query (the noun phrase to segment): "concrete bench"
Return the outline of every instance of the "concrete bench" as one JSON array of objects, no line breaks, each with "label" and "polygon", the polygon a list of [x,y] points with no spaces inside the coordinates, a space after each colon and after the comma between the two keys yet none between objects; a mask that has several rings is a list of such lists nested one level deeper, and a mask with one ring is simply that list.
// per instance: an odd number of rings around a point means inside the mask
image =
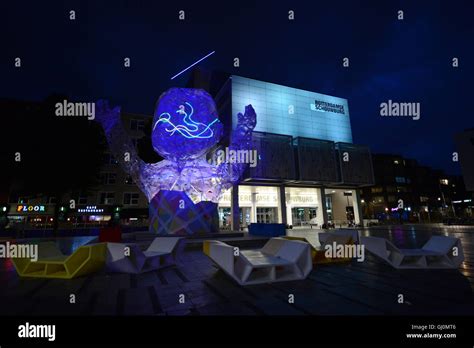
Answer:
[{"label": "concrete bench", "polygon": [[178,246],[182,239],[181,237],[156,237],[145,251],[142,251],[138,244],[114,243],[107,243],[107,257],[106,262],[107,270],[112,272],[131,273],[142,273],[155,270],[165,266],[175,264],[175,257]]},{"label": "concrete bench", "polygon": [[233,247],[225,243],[214,240],[209,240],[205,241],[203,246],[204,252],[209,257],[228,275],[241,285],[246,285],[305,279],[312,269],[311,254],[309,243],[298,241],[287,240],[283,238],[272,238],[259,250],[243,250],[236,253]]},{"label": "concrete bench", "polygon": [[311,250],[312,261],[314,265],[317,264],[342,263],[351,261],[353,259],[346,257],[339,257],[341,258],[333,257],[326,257],[325,248],[326,245],[333,245],[334,242],[337,245],[350,245],[358,243],[359,239],[358,232],[357,230],[348,229],[346,230],[336,230],[329,232],[324,232],[318,233],[318,237],[320,246],[314,245],[311,243],[304,237],[286,236],[285,239],[294,240],[298,240],[306,242],[310,244]]},{"label": "concrete bench", "polygon": [[38,260],[34,261],[22,258],[12,258],[13,263],[20,277],[47,278],[71,279],[98,271],[103,268],[105,260],[106,244],[102,243],[92,244],[79,247],[75,252],[70,255],[64,255],[59,249],[54,242],[38,243]]},{"label": "concrete bench", "polygon": [[421,268],[434,269],[459,268],[464,259],[463,251],[461,242],[459,238],[444,236],[432,236],[422,248],[418,249],[401,249],[397,247],[387,239],[376,237],[361,237],[361,244],[364,245],[366,250],[379,257],[389,264],[393,267],[399,269],[414,269]]}]

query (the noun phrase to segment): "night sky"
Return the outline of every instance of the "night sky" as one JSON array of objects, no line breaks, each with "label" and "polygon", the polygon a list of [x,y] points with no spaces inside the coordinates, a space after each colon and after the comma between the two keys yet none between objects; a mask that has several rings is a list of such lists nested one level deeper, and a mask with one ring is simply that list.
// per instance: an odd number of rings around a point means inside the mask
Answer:
[{"label": "night sky", "polygon": [[[453,134],[474,127],[472,105],[472,85],[474,57],[474,26],[472,1],[282,1],[226,1],[214,2],[177,0],[164,3],[158,1],[2,1],[0,5],[0,98],[14,98],[26,100],[40,100],[53,93],[67,94],[73,100],[95,101],[100,98],[107,98],[128,112],[152,114],[157,97],[171,86],[184,86],[190,74],[185,74],[171,82],[170,77],[211,51],[217,52],[199,65],[207,69],[215,69],[235,74],[349,99],[354,143],[369,145],[373,153],[394,153],[417,159],[420,163],[443,169],[450,173],[459,173],[459,165],[452,162]],[[388,101],[421,102],[421,120],[415,121],[406,117],[383,118],[379,114],[380,103]],[[186,21],[178,21],[178,12],[181,8],[186,11]],[[14,57],[22,58],[22,68],[14,68]],[[123,57],[131,57],[131,69],[123,66]],[[344,68],[341,61],[345,57],[350,57],[350,68]],[[69,10],[76,10],[76,21],[69,21]],[[288,10],[295,10],[295,21],[288,21]],[[240,68],[233,68],[233,57],[240,57]],[[452,57],[459,57],[459,68],[452,68]],[[397,12],[404,10],[404,21],[397,20]]]}]

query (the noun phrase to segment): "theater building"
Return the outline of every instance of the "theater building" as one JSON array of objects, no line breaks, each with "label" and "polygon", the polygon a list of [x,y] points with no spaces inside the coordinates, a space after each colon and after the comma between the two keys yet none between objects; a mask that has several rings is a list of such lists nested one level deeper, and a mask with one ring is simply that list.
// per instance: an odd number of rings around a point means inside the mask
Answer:
[{"label": "theater building", "polygon": [[241,182],[225,193],[218,204],[220,225],[222,229],[239,230],[254,222],[269,223],[285,223],[295,228],[330,223],[344,226],[350,222],[361,223],[362,217],[359,190],[364,187],[374,185],[374,180],[370,150],[365,146],[353,144],[348,103],[346,99],[229,74],[194,70],[187,87],[202,88],[208,91],[216,102],[220,119],[224,123],[225,137],[219,146],[224,147],[229,144],[232,129],[236,126],[238,113],[243,113],[246,105],[251,104],[257,113],[257,123],[253,136],[253,147],[257,152],[258,160],[256,166],[247,169]]}]

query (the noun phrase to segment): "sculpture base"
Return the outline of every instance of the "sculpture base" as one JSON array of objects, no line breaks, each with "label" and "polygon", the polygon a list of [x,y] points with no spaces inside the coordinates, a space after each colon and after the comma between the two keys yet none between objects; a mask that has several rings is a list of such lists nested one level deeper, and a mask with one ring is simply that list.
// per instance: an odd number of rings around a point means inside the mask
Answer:
[{"label": "sculpture base", "polygon": [[212,202],[202,202],[195,204],[190,199],[184,192],[178,191],[172,191],[160,190],[149,203],[149,218],[150,222],[149,229],[151,233],[163,235],[165,234],[182,235],[204,235],[212,233],[217,233],[219,224],[218,221],[217,204]]}]

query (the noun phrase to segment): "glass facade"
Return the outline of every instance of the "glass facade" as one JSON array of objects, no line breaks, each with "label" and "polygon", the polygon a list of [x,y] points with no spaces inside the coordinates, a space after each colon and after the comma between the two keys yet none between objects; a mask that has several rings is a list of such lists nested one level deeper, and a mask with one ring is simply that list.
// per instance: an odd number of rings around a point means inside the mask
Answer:
[{"label": "glass facade", "polygon": [[[251,223],[282,223],[282,206],[280,190],[285,189],[286,223],[296,229],[301,228],[321,228],[324,222],[323,210],[323,196],[320,190],[324,190],[328,221],[342,228],[352,221],[360,224],[360,218],[358,210],[359,205],[356,196],[356,190],[300,187],[255,186],[243,185],[238,186],[239,196],[238,194],[240,227],[245,228]],[[220,228],[224,230],[230,230],[232,225],[231,202],[231,190],[227,190],[218,203]]]},{"label": "glass facade", "polygon": [[[261,186],[251,186],[239,185],[239,204],[240,226],[246,227],[251,223],[259,222],[268,223],[278,223],[282,221],[281,216],[281,212],[279,198],[279,187]],[[220,226],[226,226],[230,224],[231,214],[230,216],[231,196],[231,190],[227,190],[223,195],[218,204],[219,210]]]},{"label": "glass facade", "polygon": [[360,223],[359,208],[359,202],[356,198],[357,194],[355,190],[339,189],[325,189],[327,210],[328,212],[328,221],[335,224],[338,227],[343,227],[350,222]]},{"label": "glass facade", "polygon": [[285,190],[285,195],[287,215],[287,223],[295,227],[300,226],[320,225],[323,223],[322,214],[319,208],[319,193],[317,188],[301,188],[287,187]]},{"label": "glass facade", "polygon": [[352,137],[348,105],[346,99],[326,95],[288,87],[233,75],[232,80],[232,105],[233,125],[238,124],[236,119],[238,112],[242,112],[247,104],[252,104],[258,116],[258,120],[255,131],[273,133],[293,136],[352,143]]}]

